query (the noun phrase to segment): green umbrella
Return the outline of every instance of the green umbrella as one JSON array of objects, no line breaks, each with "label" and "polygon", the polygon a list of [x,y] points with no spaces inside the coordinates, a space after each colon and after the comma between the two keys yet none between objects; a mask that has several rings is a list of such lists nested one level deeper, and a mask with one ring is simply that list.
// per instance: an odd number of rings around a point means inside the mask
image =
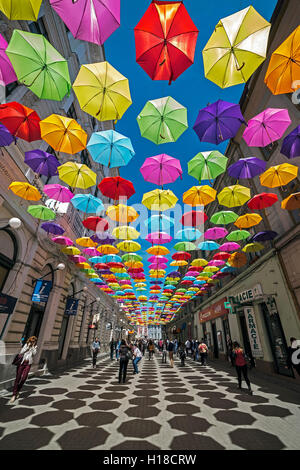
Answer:
[{"label": "green umbrella", "polygon": [[188,162],[188,174],[193,177],[200,181],[203,180],[212,180],[221,174],[225,172],[227,164],[228,158],[223,155],[217,151],[199,152],[195,157]]},{"label": "green umbrella", "polygon": [[122,256],[122,261],[126,262],[131,261],[141,261],[144,259],[141,256],[134,253],[128,253]]},{"label": "green umbrella", "polygon": [[183,293],[187,291],[187,289],[181,288],[179,289],[177,289],[176,292],[183,292]]},{"label": "green umbrella", "polygon": [[239,216],[235,213],[232,211],[222,211],[214,213],[210,220],[213,224],[220,225],[224,225],[235,222]]},{"label": "green umbrella", "polygon": [[31,33],[24,31],[15,29],[12,36],[6,51],[16,73],[19,81],[25,85],[35,94],[42,99],[61,101],[66,94],[70,92],[71,86],[67,60],[45,39],[43,35]]},{"label": "green umbrella", "polygon": [[187,117],[187,109],[170,97],[165,97],[159,99],[148,101],[143,109],[137,118],[137,120],[140,130],[142,136],[150,140],[156,144],[162,144],[170,142],[175,142],[184,131],[188,128]]},{"label": "green umbrella", "polygon": [[39,205],[31,205],[27,208],[27,212],[33,216],[34,217],[43,220],[51,220],[55,219],[56,215],[54,211],[45,206]]},{"label": "green umbrella", "polygon": [[226,237],[227,240],[236,242],[239,241],[247,239],[251,234],[246,230],[235,230],[228,234]]},{"label": "green umbrella", "polygon": [[179,242],[174,245],[174,249],[177,251],[189,251],[196,250],[196,245],[193,243],[189,242],[185,241],[187,242]]}]

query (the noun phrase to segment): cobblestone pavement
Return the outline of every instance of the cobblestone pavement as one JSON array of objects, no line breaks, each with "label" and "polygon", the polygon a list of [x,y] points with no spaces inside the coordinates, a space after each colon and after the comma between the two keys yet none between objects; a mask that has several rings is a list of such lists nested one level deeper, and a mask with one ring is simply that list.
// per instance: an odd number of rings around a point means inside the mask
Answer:
[{"label": "cobblestone pavement", "polygon": [[29,380],[25,386],[18,401],[13,405],[8,404],[10,393],[0,399],[0,449],[30,449],[69,450],[82,449],[117,450],[173,450],[266,449],[271,450],[300,448],[300,394],[283,389],[268,382],[267,377],[264,384],[253,386],[254,395],[250,396],[246,390],[239,392],[234,372],[217,365],[204,367],[189,359],[183,368],[177,359],[174,368],[162,362],[157,352],[156,357],[150,362],[146,356],[139,364],[140,374],[132,375],[132,364],[128,368],[128,383],[121,385],[117,382],[118,362],[105,358],[100,361],[97,369],[92,369],[89,362],[58,375],[49,375]]}]

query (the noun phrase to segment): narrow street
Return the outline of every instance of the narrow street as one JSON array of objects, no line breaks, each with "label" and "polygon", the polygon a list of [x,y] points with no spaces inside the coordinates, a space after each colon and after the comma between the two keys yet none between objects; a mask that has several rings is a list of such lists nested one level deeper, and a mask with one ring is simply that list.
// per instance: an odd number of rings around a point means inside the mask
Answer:
[{"label": "narrow street", "polygon": [[[241,394],[237,389],[237,382],[233,370],[223,369],[218,365],[204,367],[189,358],[184,368],[176,358],[174,370],[168,364],[162,364],[158,352],[156,357],[150,362],[146,356],[139,364],[140,373],[133,376],[131,363],[128,368],[128,383],[121,385],[117,381],[118,362],[105,357],[98,361],[98,369],[92,369],[89,362],[60,374],[30,379],[24,387],[20,398],[15,405],[8,405],[10,394],[3,395],[0,400],[0,449],[27,450],[31,449],[68,450],[82,449],[117,450],[203,450],[241,449],[262,450],[298,449],[299,445],[300,421],[300,395],[294,391],[283,388],[268,381],[253,381],[253,397],[244,389]],[[256,373],[251,371],[250,378]]]}]

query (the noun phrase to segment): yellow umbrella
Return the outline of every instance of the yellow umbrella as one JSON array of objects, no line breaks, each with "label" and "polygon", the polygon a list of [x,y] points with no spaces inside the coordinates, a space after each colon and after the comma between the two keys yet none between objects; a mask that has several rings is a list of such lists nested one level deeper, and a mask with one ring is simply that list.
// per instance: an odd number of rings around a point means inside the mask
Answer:
[{"label": "yellow umbrella", "polygon": [[141,249],[141,245],[139,243],[129,240],[124,240],[124,241],[117,244],[117,248],[121,251],[130,252],[135,252]]},{"label": "yellow umbrella", "polygon": [[242,186],[237,184],[232,186],[226,187],[218,194],[218,200],[220,204],[229,207],[236,207],[242,205],[249,200],[251,196],[249,188]]},{"label": "yellow umbrella", "polygon": [[298,167],[294,165],[287,163],[283,163],[283,164],[272,166],[259,176],[261,185],[266,187],[273,188],[286,185],[291,181],[297,177],[298,173]]},{"label": "yellow umbrella", "polygon": [[80,104],[82,110],[93,116],[100,121],[117,120],[121,118],[127,109],[132,103],[130,93],[128,79],[121,74],[105,60],[104,62],[82,65],[73,86],[74,91]]},{"label": "yellow umbrella", "polygon": [[259,214],[253,213],[248,213],[238,217],[238,219],[233,223],[240,229],[249,228],[254,226],[260,223],[262,219],[262,218]]},{"label": "yellow umbrella", "polygon": [[120,239],[125,239],[130,240],[139,238],[140,234],[138,231],[136,231],[134,227],[128,226],[121,226],[113,229],[112,234],[113,237]]},{"label": "yellow umbrella", "polygon": [[204,259],[198,258],[196,259],[195,259],[191,262],[191,266],[202,267],[207,265],[208,263],[208,261]]},{"label": "yellow umbrella", "polygon": [[150,210],[160,211],[164,211],[174,207],[178,200],[178,199],[171,190],[156,189],[146,193],[143,195],[142,204],[146,206]]},{"label": "yellow umbrella", "polygon": [[254,72],[265,59],[266,55],[270,25],[251,5],[249,7],[220,20],[205,47],[203,51],[203,56],[205,77],[212,81],[222,88],[246,82]]},{"label": "yellow umbrella", "polygon": [[187,191],[183,194],[183,202],[186,204],[193,206],[204,206],[215,200],[217,192],[211,187],[207,185],[202,185],[204,186],[194,186],[192,187]]},{"label": "yellow umbrella", "polygon": [[79,249],[73,246],[68,246],[61,249],[61,252],[67,255],[78,255],[82,252]]},{"label": "yellow umbrella", "polygon": [[283,200],[281,204],[282,209],[291,210],[295,210],[300,209],[300,192],[298,192],[292,194]]},{"label": "yellow umbrella", "polygon": [[203,269],[203,273],[207,272],[214,273],[212,272],[216,272],[220,269],[218,267],[214,266],[207,266]]},{"label": "yellow umbrella", "polygon": [[11,20],[37,21],[42,0],[0,0],[0,10]]},{"label": "yellow umbrella", "polygon": [[82,269],[90,269],[91,267],[92,266],[88,263],[84,262],[80,263],[76,263],[76,266]]},{"label": "yellow umbrella", "polygon": [[107,245],[108,244],[104,245],[100,245],[97,249],[98,252],[102,254],[108,255],[109,254],[117,254],[119,251],[116,247],[112,245]]},{"label": "yellow umbrella", "polygon": [[124,205],[125,204],[119,204],[117,205],[111,206],[107,209],[106,213],[112,220],[117,221],[121,223],[129,223],[134,221],[140,216],[137,212],[133,207]]},{"label": "yellow umbrella", "polygon": [[41,199],[41,195],[39,191],[33,186],[28,183],[24,182],[13,182],[9,185],[9,189],[11,189],[13,193],[22,198],[26,200],[33,201],[37,201]]},{"label": "yellow umbrella", "polygon": [[145,250],[151,255],[157,256],[161,255],[165,255],[170,253],[169,249],[164,246],[159,245],[155,245]]},{"label": "yellow umbrella", "polygon": [[77,244],[84,247],[96,247],[97,245],[98,244],[94,242],[88,237],[81,237],[76,239],[76,244]]},{"label": "yellow umbrella", "polygon": [[245,245],[242,250],[243,252],[248,253],[260,251],[264,249],[265,248],[263,244],[256,242],[254,243],[250,243]]},{"label": "yellow umbrella", "polygon": [[58,167],[59,178],[73,188],[77,188],[86,189],[96,184],[97,175],[89,168],[85,164],[81,164],[73,162],[67,162],[62,165]]},{"label": "yellow umbrella", "polygon": [[170,266],[185,266],[189,263],[187,261],[183,260],[175,260],[171,262],[170,261]]},{"label": "yellow umbrella", "polygon": [[44,141],[45,141],[55,150],[62,153],[75,154],[86,148],[87,138],[87,134],[77,122],[75,119],[55,114],[53,114],[40,122],[41,136]]},{"label": "yellow umbrella", "polygon": [[114,273],[120,273],[127,272],[126,269],[127,268],[122,267],[124,268],[118,267],[113,267],[109,269]]}]

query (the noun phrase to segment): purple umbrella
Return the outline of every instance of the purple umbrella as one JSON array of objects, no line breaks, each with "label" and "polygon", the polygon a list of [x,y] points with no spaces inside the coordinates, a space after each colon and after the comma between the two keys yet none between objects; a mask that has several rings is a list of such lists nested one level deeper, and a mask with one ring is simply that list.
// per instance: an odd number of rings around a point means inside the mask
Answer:
[{"label": "purple umbrella", "polygon": [[65,229],[58,224],[53,222],[46,222],[41,224],[41,228],[47,232],[48,234],[50,233],[56,235],[62,235],[65,231]]},{"label": "purple umbrella", "polygon": [[205,230],[204,236],[205,240],[215,240],[223,238],[228,234],[228,232],[225,228],[219,227],[215,227],[211,228],[206,231]]},{"label": "purple umbrella", "polygon": [[226,140],[235,136],[242,123],[245,123],[239,104],[230,103],[222,100],[219,100],[214,103],[199,111],[199,113],[193,128],[201,141],[216,144],[218,144]]},{"label": "purple umbrella", "polygon": [[258,242],[272,240],[278,235],[277,232],[269,230],[267,231],[262,231],[257,233],[252,237],[252,241],[254,242]]},{"label": "purple umbrella", "polygon": [[176,271],[173,271],[169,273],[169,275],[168,273],[166,277],[174,278],[181,277],[181,276],[180,272]]},{"label": "purple umbrella", "polygon": [[281,153],[289,158],[295,158],[299,156],[300,156],[300,125],[296,128],[289,134],[284,138],[281,149]]},{"label": "purple umbrella", "polygon": [[156,280],[154,281],[150,281],[150,284],[155,284],[153,285],[157,284],[160,285],[158,284],[163,284],[164,281]]},{"label": "purple umbrella", "polygon": [[48,176],[53,176],[58,174],[57,168],[60,166],[60,163],[55,156],[39,149],[25,152],[25,158],[24,162],[35,172],[38,174]]},{"label": "purple umbrella", "polygon": [[9,146],[15,139],[4,125],[0,123],[0,147]]},{"label": "purple umbrella", "polygon": [[247,158],[241,158],[236,162],[231,165],[228,169],[228,174],[232,177],[239,179],[247,179],[252,178],[263,173],[266,169],[266,162],[258,158],[254,157],[249,157]]},{"label": "purple umbrella", "polygon": [[101,45],[105,42],[108,37],[120,26],[120,0],[50,0],[51,5],[67,26],[75,38]]},{"label": "purple umbrella", "polygon": [[116,240],[116,239],[112,237],[106,232],[99,232],[90,237],[92,241],[101,245],[106,244],[111,244],[115,242]]},{"label": "purple umbrella", "polygon": [[1,34],[0,35],[0,83],[3,82],[5,86],[6,85],[7,85],[18,80],[12,65],[6,53],[6,49],[8,45],[7,41],[5,40]]}]

